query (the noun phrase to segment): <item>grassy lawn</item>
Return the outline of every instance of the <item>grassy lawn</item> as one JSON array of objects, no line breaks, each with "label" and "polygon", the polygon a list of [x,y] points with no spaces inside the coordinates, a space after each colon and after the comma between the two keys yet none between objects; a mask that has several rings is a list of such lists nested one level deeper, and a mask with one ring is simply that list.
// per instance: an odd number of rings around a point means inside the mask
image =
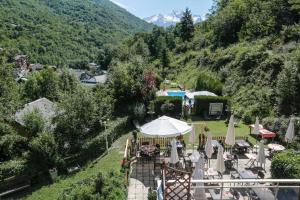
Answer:
[{"label": "grassy lawn", "polygon": [[[220,121],[193,121],[194,125],[196,128],[196,144],[200,143],[199,142],[199,137],[198,137],[201,131],[201,124],[206,124],[209,129],[209,133],[210,131],[212,134],[212,136],[226,136],[227,130],[227,126],[222,120]],[[249,135],[249,128],[247,125],[240,123],[239,124],[235,129],[236,136],[248,136],[250,141],[253,143],[255,143],[255,138]],[[183,136],[186,143],[187,145],[188,143],[188,139],[190,134],[187,134]],[[191,148],[190,144],[186,147]]]},{"label": "grassy lawn", "polygon": [[79,172],[71,176],[59,179],[58,181],[53,184],[43,187],[38,190],[34,191],[32,194],[28,195],[25,199],[31,200],[46,199],[52,200],[57,199],[62,191],[67,188],[71,186],[72,184],[84,179],[91,177],[98,174],[100,172],[105,172],[114,170],[118,172],[121,168],[121,160],[123,157],[122,151],[124,151],[126,142],[128,135],[124,135],[114,143],[113,147],[107,155],[100,159],[98,159],[89,164]]}]

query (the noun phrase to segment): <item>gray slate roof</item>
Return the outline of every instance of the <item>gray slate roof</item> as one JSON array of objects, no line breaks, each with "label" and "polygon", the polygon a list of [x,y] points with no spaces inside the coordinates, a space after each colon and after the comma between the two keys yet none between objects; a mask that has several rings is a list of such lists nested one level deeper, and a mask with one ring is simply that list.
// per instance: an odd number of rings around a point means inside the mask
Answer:
[{"label": "gray slate roof", "polygon": [[43,98],[39,99],[27,104],[26,103],[23,109],[18,111],[15,115],[15,121],[22,125],[24,125],[24,121],[23,119],[26,114],[31,112],[35,110],[33,109],[38,109],[46,123],[50,123],[52,119],[55,115],[55,107],[56,107],[55,103],[54,103],[46,98]]}]

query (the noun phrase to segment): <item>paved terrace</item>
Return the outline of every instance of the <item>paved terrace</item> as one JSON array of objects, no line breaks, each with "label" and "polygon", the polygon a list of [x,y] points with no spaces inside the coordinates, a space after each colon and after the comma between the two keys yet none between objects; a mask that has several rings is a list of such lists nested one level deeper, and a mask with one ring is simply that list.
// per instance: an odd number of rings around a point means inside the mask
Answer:
[{"label": "paved terrace", "polygon": [[[158,169],[154,170],[154,165],[153,161],[139,162],[135,161],[132,165],[129,188],[128,193],[128,200],[147,200],[149,188],[153,188],[156,189],[156,180],[158,180],[160,175],[160,170]],[[237,171],[247,170],[251,170],[253,173],[257,174],[258,170],[262,170],[262,168],[253,167],[249,169],[249,163],[248,165],[249,160],[246,156],[240,155],[239,157]],[[268,157],[268,151],[269,150],[265,149],[266,161],[264,173],[266,179],[271,177],[270,173],[270,169],[271,161]],[[210,167],[214,168],[216,165],[216,155],[210,161]],[[230,179],[230,171],[226,171],[223,176],[223,179]],[[241,189],[240,194],[240,199],[249,199]],[[210,195],[207,190],[206,193],[207,199],[211,199]],[[187,153],[191,153],[192,150],[188,150]],[[224,184],[225,187],[229,186],[229,184]],[[229,188],[226,189],[229,190]]]}]

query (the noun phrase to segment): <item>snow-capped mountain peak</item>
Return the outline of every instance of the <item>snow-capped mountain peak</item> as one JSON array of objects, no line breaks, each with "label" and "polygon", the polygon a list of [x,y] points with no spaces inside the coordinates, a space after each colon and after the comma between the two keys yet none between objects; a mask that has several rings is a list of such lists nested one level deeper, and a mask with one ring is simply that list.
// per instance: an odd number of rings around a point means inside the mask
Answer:
[{"label": "snow-capped mountain peak", "polygon": [[[183,11],[174,10],[171,14],[164,15],[162,14],[154,15],[143,19],[149,23],[151,23],[159,26],[166,27],[173,25],[176,25],[176,23],[180,22],[180,18],[181,19],[183,15]],[[194,24],[195,23],[197,23],[202,21],[202,20],[201,16],[197,15],[193,15]]]}]

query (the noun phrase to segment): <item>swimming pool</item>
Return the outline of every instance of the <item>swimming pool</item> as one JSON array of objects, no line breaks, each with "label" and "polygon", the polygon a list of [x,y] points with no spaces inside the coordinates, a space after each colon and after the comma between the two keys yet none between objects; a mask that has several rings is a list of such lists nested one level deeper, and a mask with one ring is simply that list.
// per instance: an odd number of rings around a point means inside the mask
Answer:
[{"label": "swimming pool", "polygon": [[168,96],[173,96],[178,97],[176,96],[180,97],[184,97],[186,93],[185,91],[169,91],[167,92]]}]

